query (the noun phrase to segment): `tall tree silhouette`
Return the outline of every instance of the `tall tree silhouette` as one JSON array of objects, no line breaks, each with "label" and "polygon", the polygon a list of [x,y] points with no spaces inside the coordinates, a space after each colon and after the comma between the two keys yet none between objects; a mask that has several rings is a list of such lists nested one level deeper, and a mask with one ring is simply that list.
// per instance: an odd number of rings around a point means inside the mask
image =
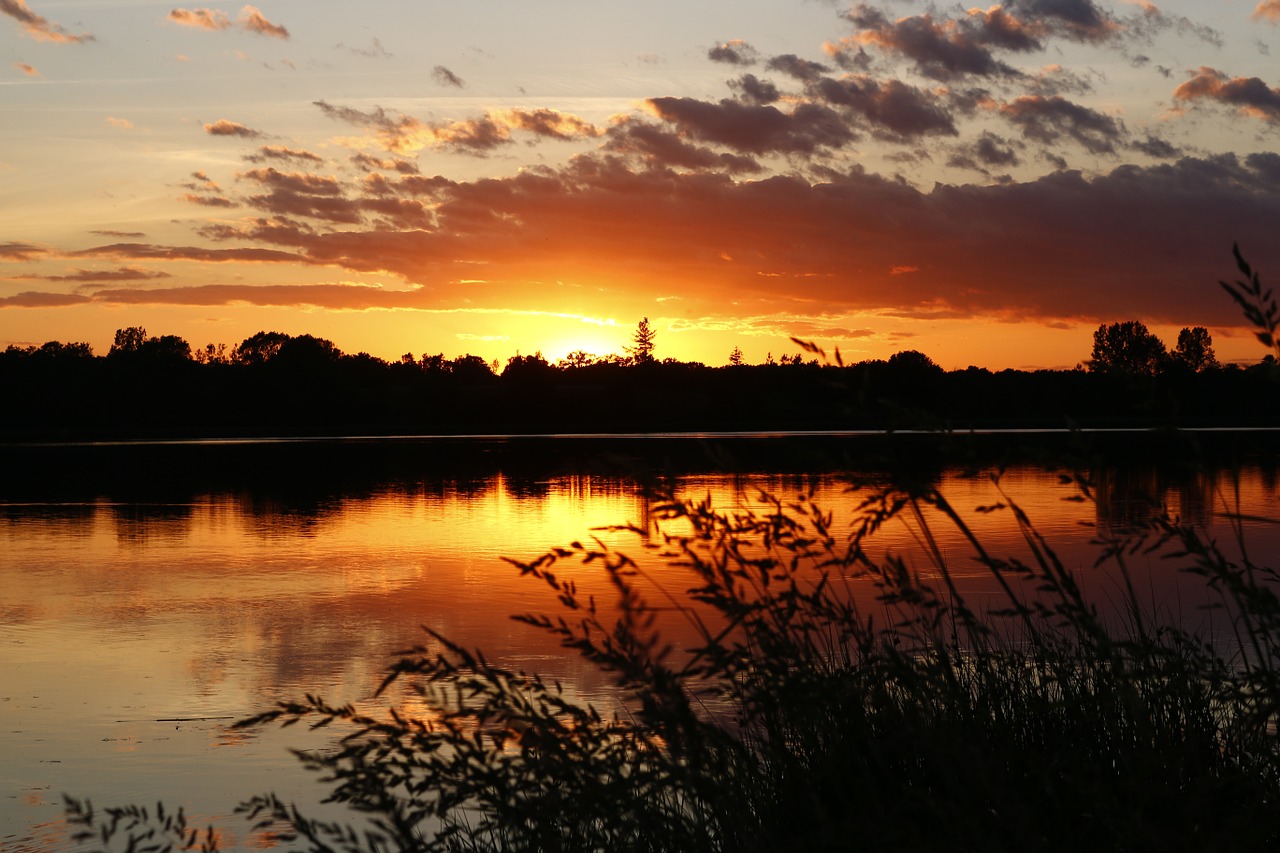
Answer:
[{"label": "tall tree silhouette", "polygon": [[644,317],[638,325],[632,339],[634,344],[626,349],[632,360],[635,364],[649,363],[654,361],[655,338],[656,334],[650,325],[648,318]]}]

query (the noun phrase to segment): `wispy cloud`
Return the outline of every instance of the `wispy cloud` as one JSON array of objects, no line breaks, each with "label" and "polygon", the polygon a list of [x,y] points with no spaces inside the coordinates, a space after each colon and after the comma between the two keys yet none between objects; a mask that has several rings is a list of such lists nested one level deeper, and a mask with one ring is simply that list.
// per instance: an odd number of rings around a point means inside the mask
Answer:
[{"label": "wispy cloud", "polygon": [[132,121],[126,118],[109,116],[104,119],[104,122],[108,125],[120,129],[131,129],[135,126]]},{"label": "wispy cloud", "polygon": [[82,43],[94,40],[94,36],[88,33],[74,34],[31,10],[24,0],[0,0],[0,12],[18,21],[22,26],[25,33],[36,40],[58,43]]},{"label": "wispy cloud", "polygon": [[34,77],[41,76],[39,71],[33,66],[27,63],[17,62],[13,63],[13,67],[25,75]]}]

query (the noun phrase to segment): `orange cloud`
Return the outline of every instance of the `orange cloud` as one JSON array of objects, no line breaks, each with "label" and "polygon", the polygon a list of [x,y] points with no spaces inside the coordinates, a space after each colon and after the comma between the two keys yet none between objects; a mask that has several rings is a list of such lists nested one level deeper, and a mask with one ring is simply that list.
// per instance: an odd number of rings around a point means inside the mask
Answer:
[{"label": "orange cloud", "polygon": [[122,129],[132,129],[134,126],[133,122],[127,119],[123,118],[109,116],[103,121],[110,126]]},{"label": "orange cloud", "polygon": [[0,12],[19,21],[25,33],[36,40],[58,43],[82,43],[94,40],[94,36],[88,33],[78,34],[69,33],[62,27],[31,11],[24,0],[0,0]]},{"label": "orange cloud", "polygon": [[1251,16],[1255,20],[1268,20],[1274,22],[1280,22],[1280,0],[1260,0]]},{"label": "orange cloud", "polygon": [[258,8],[251,5],[244,5],[234,23],[225,12],[216,9],[204,8],[195,9],[175,8],[167,16],[168,20],[179,25],[212,31],[220,31],[235,26],[245,31],[274,38],[289,39],[289,34],[287,29],[266,19]]},{"label": "orange cloud", "polygon": [[286,28],[268,21],[255,6],[247,5],[242,8],[236,23],[247,31],[266,36],[288,40],[289,34]]},{"label": "orange cloud", "polygon": [[237,122],[222,119],[215,122],[204,125],[204,129],[208,134],[216,136],[232,136],[246,138],[256,138],[262,136],[260,132]]},{"label": "orange cloud", "polygon": [[13,67],[28,76],[41,76],[39,71],[33,66],[26,63],[16,62],[13,63]]},{"label": "orange cloud", "polygon": [[1192,101],[1205,99],[1235,106],[1241,113],[1275,123],[1280,122],[1280,88],[1270,87],[1258,77],[1245,78],[1241,77],[1229,78],[1223,72],[1202,65],[1192,78],[1179,85],[1174,92],[1175,100]]}]

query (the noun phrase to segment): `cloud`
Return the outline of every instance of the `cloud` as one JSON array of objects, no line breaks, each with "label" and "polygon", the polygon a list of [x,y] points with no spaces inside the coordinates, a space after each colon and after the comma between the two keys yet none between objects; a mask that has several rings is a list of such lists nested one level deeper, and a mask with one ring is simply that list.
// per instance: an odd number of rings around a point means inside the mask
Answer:
[{"label": "cloud", "polygon": [[998,105],[998,112],[1020,128],[1025,137],[1044,143],[1054,143],[1064,136],[1069,137],[1093,154],[1114,153],[1116,145],[1125,135],[1123,125],[1116,119],[1058,96],[1022,96],[1011,102]]},{"label": "cloud", "polygon": [[824,77],[814,89],[827,103],[848,109],[876,129],[884,130],[901,137],[912,137],[932,134],[957,135],[958,131],[941,98],[937,95],[895,80],[882,83],[868,76],[845,76],[839,80]]},{"label": "cloud", "polygon": [[167,19],[174,23],[184,26],[214,31],[226,29],[231,26],[231,22],[225,12],[208,8],[190,10],[183,8],[175,8],[169,12]]},{"label": "cloud", "polygon": [[13,67],[28,76],[41,76],[39,71],[33,66],[29,64],[20,62],[13,63]]},{"label": "cloud", "polygon": [[438,84],[459,88],[465,88],[465,82],[448,68],[442,65],[437,65],[433,68],[432,75]]},{"label": "cloud", "polygon": [[253,247],[226,249],[184,246],[164,246],[140,243],[115,243],[67,253],[69,257],[92,257],[125,260],[178,261],[194,261],[216,263],[238,262],[247,263],[298,262],[306,260],[297,254]]},{"label": "cloud", "polygon": [[259,163],[271,160],[323,163],[325,159],[309,151],[298,149],[292,149],[285,146],[261,146],[255,154],[245,155],[244,159],[249,162]]},{"label": "cloud", "polygon": [[766,69],[781,72],[798,80],[809,82],[830,71],[829,67],[819,63],[803,59],[791,54],[786,54],[772,57],[766,64]]},{"label": "cloud", "polygon": [[[394,55],[386,50],[378,38],[375,37],[368,48],[361,48],[353,47],[347,48],[351,53],[369,58],[389,58]],[[337,47],[343,47],[340,43]]]},{"label": "cloud", "polygon": [[260,35],[287,40],[290,36],[288,31],[285,27],[272,23],[263,16],[259,9],[251,5],[246,5],[242,9],[237,19],[237,25],[247,31]]},{"label": "cloud", "polygon": [[134,126],[133,122],[128,119],[119,117],[108,116],[104,120],[107,125],[121,129],[132,129]]},{"label": "cloud", "polygon": [[62,307],[87,303],[93,300],[87,295],[28,291],[7,297],[0,297],[0,308],[45,308]]},{"label": "cloud", "polygon": [[24,0],[0,0],[0,12],[18,21],[27,35],[36,40],[57,43],[82,43],[94,40],[94,36],[88,33],[72,34],[60,26],[35,13],[29,8]]},{"label": "cloud", "polygon": [[402,174],[419,174],[419,168],[416,163],[402,159],[381,159],[359,152],[351,155],[351,160],[361,171],[368,172],[375,170],[395,171]]},{"label": "cloud", "polygon": [[676,133],[655,125],[634,120],[626,120],[612,128],[605,146],[609,151],[637,156],[651,168],[672,168],[704,171],[722,169],[732,174],[759,173],[763,168],[757,161],[749,157],[728,153],[690,144]]},{"label": "cloud", "polygon": [[40,280],[51,282],[89,283],[103,282],[151,280],[172,278],[171,274],[166,272],[147,270],[135,267],[121,267],[114,270],[94,270],[78,269],[65,275],[41,275],[21,276],[16,278]]},{"label": "cloud", "polygon": [[194,204],[211,207],[230,208],[237,206],[235,202],[225,197],[219,196],[198,195],[189,193],[182,196],[183,200]]},{"label": "cloud", "polygon": [[754,74],[749,73],[728,82],[729,87],[738,93],[740,98],[749,103],[758,104],[768,104],[778,101],[781,97],[781,93],[777,86],[770,81],[757,79]]},{"label": "cloud", "polygon": [[714,46],[708,50],[707,57],[713,61],[736,65],[751,65],[757,63],[759,55],[755,48],[743,40],[734,39]]},{"label": "cloud", "polygon": [[1273,22],[1280,22],[1280,0],[1260,0],[1251,16],[1255,20],[1267,20]]},{"label": "cloud", "polygon": [[881,13],[861,4],[848,14],[849,19],[863,29],[855,36],[842,40],[839,51],[843,52],[860,45],[874,46],[888,53],[900,55],[912,61],[920,74],[937,80],[952,80],[966,75],[1015,77],[1019,72],[994,56],[996,50],[1026,52],[1040,49],[1046,30],[1042,25],[1020,21],[996,5],[986,12],[974,9],[965,18],[936,20],[931,14],[922,14],[890,22]]},{"label": "cloud", "polygon": [[168,20],[179,25],[211,31],[219,31],[228,29],[234,26],[242,30],[260,35],[288,40],[289,36],[288,30],[284,27],[273,23],[266,19],[258,8],[251,5],[244,5],[234,23],[225,12],[217,9],[203,8],[195,9],[175,8],[167,16]]},{"label": "cloud", "polygon": [[1038,23],[1046,24],[1058,32],[1078,41],[1102,41],[1123,30],[1122,24],[1097,6],[1092,0],[1011,0],[1008,6],[1016,12],[1022,13]]},{"label": "cloud", "polygon": [[126,239],[139,238],[146,236],[144,232],[138,232],[124,231],[109,229],[101,229],[88,232],[96,235]]},{"label": "cloud", "polygon": [[204,125],[204,129],[209,135],[231,137],[256,138],[262,136],[261,132],[250,128],[242,124],[225,119],[221,119],[215,122]]},{"label": "cloud", "polygon": [[450,150],[460,153],[482,155],[514,142],[513,132],[520,131],[537,137],[564,140],[599,136],[600,131],[580,117],[550,109],[526,110],[522,109],[492,110],[476,118],[428,123],[410,116],[393,115],[380,106],[366,112],[317,100],[315,105],[333,119],[372,129],[378,142],[388,151],[401,154],[413,153],[427,147]]},{"label": "cloud", "polygon": [[683,134],[696,139],[723,145],[752,154],[779,153],[812,153],[818,149],[839,147],[853,140],[856,136],[843,118],[831,108],[819,104],[801,103],[788,113],[769,105],[749,105],[726,99],[716,103],[681,97],[648,98],[646,104],[655,116],[678,127]]},{"label": "cloud", "polygon": [[9,242],[0,244],[0,259],[25,262],[50,253],[47,248],[28,243]]},{"label": "cloud", "polygon": [[1242,77],[1228,78],[1226,74],[1210,67],[1201,67],[1192,78],[1179,85],[1174,92],[1174,99],[1188,102],[1206,99],[1236,107],[1243,114],[1273,123],[1280,123],[1280,88],[1271,87],[1257,77],[1246,78]]}]

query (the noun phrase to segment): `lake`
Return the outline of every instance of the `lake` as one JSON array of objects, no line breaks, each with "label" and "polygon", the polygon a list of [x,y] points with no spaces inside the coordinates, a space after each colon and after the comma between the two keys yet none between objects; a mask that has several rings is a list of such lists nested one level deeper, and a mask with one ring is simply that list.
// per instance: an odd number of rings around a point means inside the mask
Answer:
[{"label": "lake", "polygon": [[[1121,597],[1117,578],[1094,566],[1094,536],[1124,529],[1152,513],[1150,497],[1229,544],[1232,515],[1238,515],[1255,558],[1280,554],[1278,487],[1273,453],[1163,461],[1125,449],[1088,469],[1099,500],[1075,502],[1076,487],[1060,482],[1061,467],[1042,460],[1009,463],[998,450],[1028,437],[1001,436],[964,462],[917,448],[903,470],[861,452],[869,440],[855,436],[808,436],[800,453],[777,437],[720,435],[661,440],[645,437],[525,442],[500,437],[417,440],[186,443],[8,448],[0,511],[0,850],[45,851],[69,846],[61,795],[89,797],[99,806],[133,802],[184,805],[194,825],[215,822],[229,848],[261,845],[230,812],[242,798],[269,790],[310,805],[325,794],[286,751],[290,747],[323,747],[330,735],[293,729],[243,732],[229,724],[280,699],[318,693],[338,702],[369,700],[392,654],[421,641],[423,624],[510,667],[542,671],[606,712],[622,707],[609,679],[509,614],[555,611],[555,600],[500,558],[528,559],[593,534],[631,554],[644,553],[637,535],[592,529],[624,523],[649,527],[654,505],[640,483],[662,480],[683,496],[727,507],[755,507],[759,489],[789,499],[808,494],[845,524],[852,519],[851,474],[880,483],[905,475],[935,483],[993,552],[1021,553],[1024,547],[1008,512],[978,513],[975,508],[1013,498],[1104,605]],[[1209,594],[1156,554],[1133,558],[1144,603],[1227,642],[1224,619],[1202,610]],[[960,537],[927,516],[955,573],[976,597],[988,593],[986,572],[971,567]],[[877,534],[871,551],[899,553],[924,568],[918,523],[901,522]],[[689,584],[679,570],[649,559],[653,582],[677,593]],[[606,595],[608,586],[591,567],[564,568],[583,590]],[[1001,494],[988,476],[999,469]]]}]

